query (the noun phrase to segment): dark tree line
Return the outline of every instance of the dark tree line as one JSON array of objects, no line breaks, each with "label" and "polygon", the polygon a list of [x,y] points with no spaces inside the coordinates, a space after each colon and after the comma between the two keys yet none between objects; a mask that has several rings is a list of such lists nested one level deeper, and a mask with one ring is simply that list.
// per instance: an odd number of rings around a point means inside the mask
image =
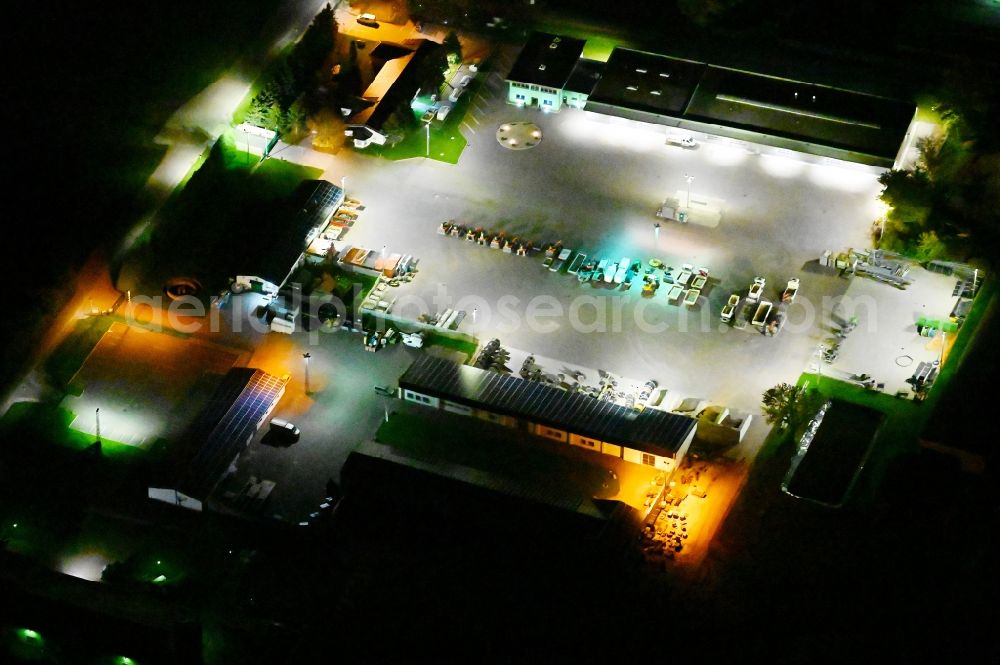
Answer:
[{"label": "dark tree line", "polygon": [[943,133],[920,144],[921,158],[915,169],[909,171],[895,170],[884,173],[879,180],[884,187],[881,198],[890,208],[886,215],[882,246],[907,253],[923,261],[941,257],[964,259],[1000,257],[1000,132],[995,123],[995,114],[999,108],[996,93],[972,82],[953,79],[936,107],[943,122]]},{"label": "dark tree line", "polygon": [[247,122],[276,131],[282,134],[304,127],[309,112],[306,95],[309,89],[317,80],[317,74],[324,66],[334,46],[337,32],[337,25],[332,7],[328,3],[320,12],[287,57],[278,58],[269,69],[260,91],[253,99],[246,117]]}]

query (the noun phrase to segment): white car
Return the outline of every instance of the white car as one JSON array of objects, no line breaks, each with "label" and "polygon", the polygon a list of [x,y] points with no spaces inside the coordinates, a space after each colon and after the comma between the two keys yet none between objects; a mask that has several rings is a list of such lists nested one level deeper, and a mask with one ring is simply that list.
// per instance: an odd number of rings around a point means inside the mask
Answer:
[{"label": "white car", "polygon": [[464,88],[468,86],[472,79],[472,77],[468,75],[464,75],[466,76],[463,76],[459,83],[459,86]]},{"label": "white car", "polygon": [[357,21],[359,24],[371,26],[373,25],[377,27],[377,20],[375,15],[371,13],[363,13],[358,16]]},{"label": "white car", "polygon": [[685,148],[693,148],[698,145],[697,141],[692,137],[688,135],[672,134],[667,136],[666,141],[667,143],[679,146]]}]

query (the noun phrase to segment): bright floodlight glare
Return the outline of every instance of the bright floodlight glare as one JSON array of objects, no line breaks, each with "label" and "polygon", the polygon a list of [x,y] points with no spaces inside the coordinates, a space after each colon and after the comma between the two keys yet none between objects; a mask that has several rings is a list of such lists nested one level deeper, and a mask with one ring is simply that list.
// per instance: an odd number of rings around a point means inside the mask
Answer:
[{"label": "bright floodlight glare", "polygon": [[801,175],[805,171],[806,165],[804,162],[790,157],[775,155],[761,155],[760,160],[760,166],[765,172],[774,177],[783,178],[789,178]]},{"label": "bright floodlight glare", "polygon": [[859,193],[866,191],[877,193],[879,185],[875,174],[867,171],[848,167],[842,162],[834,164],[809,164],[808,178],[815,184],[828,188],[846,192]]},{"label": "bright floodlight glare", "polygon": [[721,166],[733,166],[741,163],[745,161],[749,154],[746,149],[741,148],[731,145],[710,145],[708,152],[708,160],[714,164]]},{"label": "bright floodlight glare", "polygon": [[62,573],[80,579],[97,582],[101,581],[104,570],[109,562],[105,557],[97,553],[85,553],[65,558],[61,561],[59,568]]}]

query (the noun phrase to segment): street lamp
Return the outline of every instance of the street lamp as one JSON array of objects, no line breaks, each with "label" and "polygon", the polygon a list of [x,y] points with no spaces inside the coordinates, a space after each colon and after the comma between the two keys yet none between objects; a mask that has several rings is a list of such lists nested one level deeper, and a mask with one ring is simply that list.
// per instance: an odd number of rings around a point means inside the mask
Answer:
[{"label": "street lamp", "polygon": [[694,176],[685,173],[684,177],[687,183],[687,198],[685,207],[689,209],[690,207],[690,189],[691,183],[694,179]]},{"label": "street lamp", "polygon": [[478,307],[474,307],[472,314],[472,337],[475,338],[475,326],[477,319]]},{"label": "street lamp", "polygon": [[426,134],[426,151],[425,156],[429,158],[430,135],[430,124],[429,122],[425,124]]},{"label": "street lamp", "polygon": [[307,352],[302,354],[305,364],[305,393],[308,395],[310,392],[309,367],[309,361],[311,357],[310,353]]},{"label": "street lamp", "polygon": [[657,221],[653,226],[654,234],[654,247],[658,249],[658,241],[660,230],[660,225]]},{"label": "street lamp", "polygon": [[346,175],[341,177],[341,185],[342,193],[345,199],[346,199]]},{"label": "street lamp", "polygon": [[101,442],[100,419],[100,409],[99,407],[95,409],[96,433],[96,442],[99,443]]}]

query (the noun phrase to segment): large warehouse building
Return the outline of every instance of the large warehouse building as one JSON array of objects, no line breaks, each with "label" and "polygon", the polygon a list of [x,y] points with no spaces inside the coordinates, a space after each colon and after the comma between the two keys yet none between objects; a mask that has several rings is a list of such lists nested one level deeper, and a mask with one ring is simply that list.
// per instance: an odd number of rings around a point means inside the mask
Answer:
[{"label": "large warehouse building", "polygon": [[[538,44],[568,39],[546,34],[533,34],[509,74],[509,101],[556,111],[563,105],[580,107],[601,117],[625,119],[665,127],[665,133],[709,143],[730,143],[760,154],[779,154],[817,162],[827,159],[847,161],[881,169],[897,166],[908,143],[916,109],[914,104],[822,85],[780,78],[624,48],[615,48],[589,90],[566,90],[566,84],[575,66],[562,61],[559,71],[567,73],[558,92],[559,102],[546,104],[546,99],[530,104],[515,95],[523,93],[524,80],[540,60]],[[587,60],[579,60],[581,66],[593,69]]]}]

